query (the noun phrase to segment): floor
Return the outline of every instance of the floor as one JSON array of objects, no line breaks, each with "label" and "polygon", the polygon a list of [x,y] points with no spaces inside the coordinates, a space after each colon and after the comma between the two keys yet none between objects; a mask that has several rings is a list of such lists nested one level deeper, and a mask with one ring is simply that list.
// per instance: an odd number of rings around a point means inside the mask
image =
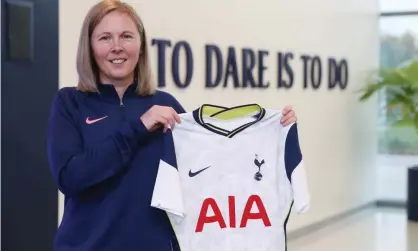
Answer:
[{"label": "floor", "polygon": [[406,216],[404,209],[370,209],[335,224],[326,227],[312,234],[293,240],[289,240],[288,251],[418,251],[418,223],[408,222]]}]

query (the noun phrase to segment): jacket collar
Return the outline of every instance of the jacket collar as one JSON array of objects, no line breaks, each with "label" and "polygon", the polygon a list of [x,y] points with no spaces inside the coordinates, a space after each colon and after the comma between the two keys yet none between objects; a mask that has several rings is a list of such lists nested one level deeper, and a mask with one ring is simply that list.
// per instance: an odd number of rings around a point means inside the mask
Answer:
[{"label": "jacket collar", "polygon": [[[118,97],[118,95],[114,86],[115,85],[110,84],[98,83],[98,90],[101,95],[106,96],[113,96]],[[130,84],[125,92],[124,96],[133,95],[137,94],[136,93],[138,84],[136,82],[131,84]]]}]

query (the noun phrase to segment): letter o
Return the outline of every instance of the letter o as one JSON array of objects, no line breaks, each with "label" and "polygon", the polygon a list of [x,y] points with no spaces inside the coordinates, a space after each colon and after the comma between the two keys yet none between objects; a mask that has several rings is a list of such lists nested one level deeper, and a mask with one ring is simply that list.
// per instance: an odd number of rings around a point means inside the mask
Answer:
[{"label": "letter o", "polygon": [[[312,58],[311,69],[311,70],[310,74],[312,87],[315,89],[317,89],[320,87],[322,78],[322,67],[320,58],[317,56],[316,56]],[[316,80],[315,78],[316,76]],[[318,74],[315,74],[316,73]]]},{"label": "letter o", "polygon": [[346,89],[348,82],[349,74],[347,61],[344,58],[339,64],[337,68],[337,70],[338,82],[341,88],[342,89]]}]

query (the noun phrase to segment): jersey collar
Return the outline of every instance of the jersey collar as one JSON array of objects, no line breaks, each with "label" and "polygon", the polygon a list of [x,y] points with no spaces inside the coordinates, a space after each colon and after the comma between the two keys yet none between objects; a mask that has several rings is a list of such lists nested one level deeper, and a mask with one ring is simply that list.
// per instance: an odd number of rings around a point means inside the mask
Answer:
[{"label": "jersey collar", "polygon": [[[216,105],[208,104],[204,104],[193,111],[193,116],[196,122],[200,125],[206,129],[210,131],[224,136],[230,138],[241,132],[252,125],[260,121],[264,117],[265,113],[265,109],[257,104],[248,104],[239,106],[229,107],[231,108]],[[237,118],[251,113],[256,113],[254,121],[244,124],[232,130],[227,130],[216,126],[210,123],[206,123],[204,120],[204,116],[208,116],[226,120],[231,119]]]}]

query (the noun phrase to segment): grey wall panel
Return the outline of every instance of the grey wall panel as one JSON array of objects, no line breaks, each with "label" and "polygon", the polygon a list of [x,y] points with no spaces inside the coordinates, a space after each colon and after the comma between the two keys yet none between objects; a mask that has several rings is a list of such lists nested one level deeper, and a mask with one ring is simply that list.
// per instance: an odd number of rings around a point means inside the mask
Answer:
[{"label": "grey wall panel", "polygon": [[12,1],[23,7],[15,6],[11,8],[7,0],[2,0],[1,27],[2,32],[1,91],[1,127],[2,131],[1,142],[1,166],[2,170],[1,187],[2,212],[1,217],[2,227],[1,231],[2,251],[15,251],[52,250],[53,240],[57,226],[58,214],[58,195],[49,171],[46,150],[46,135],[50,106],[53,96],[58,89],[59,81],[58,63],[59,59],[59,15],[58,8],[59,0],[30,0]]}]

